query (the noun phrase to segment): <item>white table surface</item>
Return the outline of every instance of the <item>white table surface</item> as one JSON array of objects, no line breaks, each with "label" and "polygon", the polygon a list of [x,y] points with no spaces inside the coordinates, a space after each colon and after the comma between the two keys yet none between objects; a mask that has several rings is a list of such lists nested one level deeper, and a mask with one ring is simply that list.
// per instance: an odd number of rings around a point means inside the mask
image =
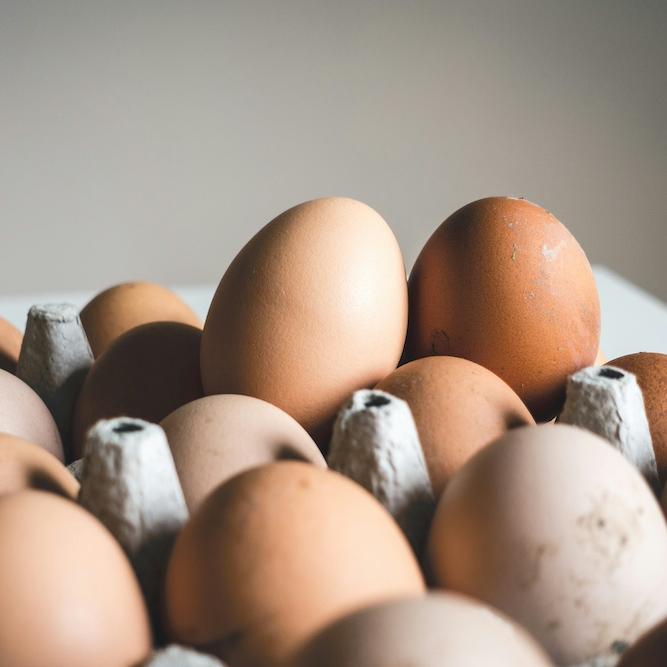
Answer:
[{"label": "white table surface", "polygon": [[[639,351],[646,351],[667,353],[667,305],[605,267],[595,266],[594,270],[600,294],[602,317],[601,350],[608,359]],[[94,295],[88,291],[71,292],[48,292],[16,296],[10,295],[0,295],[0,315],[23,330],[27,311],[33,303],[68,302],[81,307]],[[173,288],[204,320],[215,288],[213,285],[174,286]]]}]

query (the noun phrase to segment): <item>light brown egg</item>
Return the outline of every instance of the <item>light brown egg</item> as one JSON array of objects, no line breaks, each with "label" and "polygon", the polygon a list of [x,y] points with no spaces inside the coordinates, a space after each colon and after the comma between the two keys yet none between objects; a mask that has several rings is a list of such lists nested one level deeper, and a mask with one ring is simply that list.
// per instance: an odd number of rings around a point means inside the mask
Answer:
[{"label": "light brown egg", "polygon": [[0,432],[11,434],[25,439],[43,448],[55,456],[58,460],[63,461],[64,457],[62,442],[55,422],[49,410],[37,394],[26,384],[9,372],[0,369]]},{"label": "light brown egg", "polygon": [[52,492],[71,499],[76,499],[80,485],[73,476],[57,458],[40,447],[21,438],[4,433],[0,433],[0,496],[29,488]]},{"label": "light brown egg", "polygon": [[608,362],[609,366],[616,366],[634,374],[642,392],[660,478],[663,484],[667,483],[667,355],[659,353],[641,352],[627,355]]},{"label": "light brown egg", "polygon": [[296,419],[323,449],[327,445],[334,417],[344,400],[356,389],[373,386],[396,367],[404,342],[407,323],[407,288],[404,264],[396,238],[379,214],[361,202],[344,198],[325,198],[304,203],[286,211],[263,228],[239,253],[223,276],[210,307],[202,337],[201,364],[203,385],[206,394],[233,393],[250,395],[272,402]]},{"label": "light brown egg", "polygon": [[553,667],[553,663],[525,630],[495,610],[469,598],[453,593],[432,593],[427,596],[390,601],[364,609],[333,623],[315,637],[300,654],[291,667],[455,667],[459,666],[500,667]]},{"label": "light brown egg", "polygon": [[134,667],[147,657],[151,649],[151,634],[147,613],[136,578],[122,550],[105,528],[90,514],[72,502],[50,493],[28,490],[0,498],[0,582],[4,612],[0,616],[0,653],[3,665],[14,667],[34,667],[41,664],[56,667]]},{"label": "light brown egg", "polygon": [[667,663],[667,619],[662,622],[647,632],[634,644],[625,652],[617,667],[664,667]]},{"label": "light brown egg", "polygon": [[596,357],[593,364],[597,366],[606,364],[608,360],[607,361],[606,355],[601,351],[603,350],[598,350]]},{"label": "light brown egg", "polygon": [[491,197],[468,204],[454,213],[435,231],[422,250],[414,266],[409,280],[410,314],[406,360],[437,354],[464,357],[485,366],[507,382],[525,403],[537,421],[546,421],[555,416],[564,402],[567,375],[593,363],[599,346],[600,311],[597,291],[592,271],[585,254],[573,236],[550,212],[526,200],[504,197]]},{"label": "light brown egg", "polygon": [[413,414],[433,487],[437,497],[442,492],[448,479],[478,450],[513,427],[534,424],[532,416],[516,394],[504,381],[487,369],[466,359],[444,356],[423,358],[401,366],[378,384],[377,388],[401,398],[407,402]]},{"label": "light brown egg", "polygon": [[289,461],[260,466],[239,474],[213,492],[188,522],[177,539],[168,568],[165,590],[167,624],[172,641],[204,647],[236,667],[272,667],[287,659],[318,631],[337,617],[370,604],[402,596],[420,594],[424,588],[421,573],[410,548],[396,523],[374,498],[361,487],[341,475],[301,462]]},{"label": "light brown egg", "polygon": [[649,486],[631,463],[599,436],[575,427],[560,424],[516,428],[478,453],[450,480],[439,502],[431,528],[428,549],[429,568],[439,586],[467,594],[500,609],[528,629],[560,665],[577,664],[607,650],[616,641],[631,642],[667,613],[667,525]]},{"label": "light brown egg", "polygon": [[204,397],[180,407],[160,423],[167,437],[188,507],[192,513],[214,488],[236,474],[251,467],[281,460],[304,460],[326,469],[324,457],[306,431],[289,415],[270,403],[248,396],[226,394]]},{"label": "light brown egg", "polygon": [[15,373],[23,337],[22,333],[8,321],[0,317],[0,369],[7,371],[11,373]]},{"label": "light brown egg", "polygon": [[136,417],[153,422],[158,422],[180,406],[202,396],[199,368],[199,351],[201,330],[186,324],[174,322],[154,322],[136,327],[122,335],[93,364],[78,397],[73,418],[73,441],[74,459],[82,455],[86,432],[98,419],[120,416]]},{"label": "light brown egg", "polygon": [[97,357],[105,351],[113,341],[126,331],[143,324],[160,321],[174,321],[201,328],[201,321],[188,305],[169,289],[157,284],[146,282],[128,282],[113,286],[96,295],[81,311],[80,316],[94,356]]}]

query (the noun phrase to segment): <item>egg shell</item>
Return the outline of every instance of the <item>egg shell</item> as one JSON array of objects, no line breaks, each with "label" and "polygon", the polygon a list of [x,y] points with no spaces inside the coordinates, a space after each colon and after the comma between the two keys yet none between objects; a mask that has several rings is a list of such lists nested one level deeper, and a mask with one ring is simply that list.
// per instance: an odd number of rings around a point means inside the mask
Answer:
[{"label": "egg shell", "polygon": [[108,350],[94,362],[79,393],[73,417],[73,458],[82,457],[86,431],[99,419],[125,416],[158,422],[180,406],[202,396],[199,368],[199,351],[201,330],[186,324],[174,322],[154,322],[131,329],[114,341]]},{"label": "egg shell", "polygon": [[423,593],[424,581],[411,549],[396,523],[374,498],[361,487],[338,474],[301,462],[289,461],[260,466],[237,475],[210,495],[178,536],[168,569],[165,591],[167,625],[172,641],[203,648],[237,667],[270,667],[283,663],[315,633],[337,617],[376,602],[402,596]]},{"label": "egg shell", "polygon": [[21,346],[23,335],[16,327],[0,316],[0,369],[7,371],[11,373],[15,373]]},{"label": "egg shell", "polygon": [[647,632],[634,644],[625,652],[617,667],[664,667],[667,663],[667,619],[662,622]]},{"label": "egg shell", "polygon": [[594,361],[599,347],[600,309],[594,277],[586,256],[574,237],[550,212],[526,200],[507,197],[491,197],[468,204],[451,215],[433,234],[420,253],[409,279],[410,315],[406,360],[437,354],[464,357],[485,366],[506,381],[522,399],[537,421],[546,421],[555,416],[564,401],[567,376]]},{"label": "egg shell", "polygon": [[404,264],[396,238],[382,217],[367,205],[351,199],[332,197],[303,203],[283,213],[258,232],[238,254],[222,278],[209,309],[202,340],[201,365],[205,394],[232,393],[251,395],[272,402],[296,419],[323,448],[327,447],[335,414],[348,396],[357,389],[371,387],[396,367],[404,344],[407,322],[407,287]]},{"label": "egg shell", "polygon": [[441,498],[431,528],[428,550],[429,567],[438,585],[467,594],[498,608],[530,630],[559,665],[577,664],[604,652],[616,641],[632,641],[667,613],[667,526],[651,490],[634,467],[601,437],[575,427],[560,424],[516,428],[475,455],[450,481]]},{"label": "egg shell", "polygon": [[61,461],[65,460],[61,439],[53,417],[40,397],[25,383],[9,372],[0,369],[0,431],[23,438],[41,447]]},{"label": "egg shell", "polygon": [[79,489],[79,483],[63,464],[54,456],[41,447],[21,438],[4,433],[0,433],[0,496],[19,491],[28,488],[52,492],[67,498],[76,499]]},{"label": "egg shell", "polygon": [[209,493],[220,484],[240,472],[254,466],[287,459],[305,460],[325,469],[326,464],[320,451],[308,434],[292,417],[272,404],[253,397],[227,394],[204,397],[180,407],[160,423],[167,437],[187,504],[192,513]]},{"label": "egg shell", "polygon": [[474,453],[509,429],[517,426],[535,424],[531,414],[513,390],[495,374],[476,363],[456,357],[436,356],[419,359],[401,366],[378,384],[377,388],[399,397],[407,402],[414,416],[432,484],[437,498],[443,490],[447,481]]},{"label": "egg shell", "polygon": [[201,328],[201,322],[192,309],[170,290],[160,285],[148,282],[135,281],[118,284],[99,293],[81,310],[80,316],[95,358],[105,351],[113,341],[126,331],[143,324],[160,321],[174,321]]},{"label": "egg shell", "polygon": [[552,667],[552,663],[543,651],[524,629],[491,608],[464,596],[450,593],[432,593],[422,597],[395,600],[366,608],[333,623],[312,639],[294,662],[293,667],[431,667],[472,665],[502,667]]},{"label": "egg shell", "polygon": [[621,368],[635,375],[643,395],[645,407],[660,479],[664,485],[667,481],[667,355],[659,353],[641,352],[624,356],[611,361],[607,365]]},{"label": "egg shell", "polygon": [[151,648],[151,633],[144,603],[131,567],[121,549],[99,522],[73,502],[51,493],[28,490],[0,498],[0,588],[2,592],[3,612],[0,616],[0,653],[2,664],[14,667],[34,667],[38,665],[58,667],[133,667],[149,656]]}]

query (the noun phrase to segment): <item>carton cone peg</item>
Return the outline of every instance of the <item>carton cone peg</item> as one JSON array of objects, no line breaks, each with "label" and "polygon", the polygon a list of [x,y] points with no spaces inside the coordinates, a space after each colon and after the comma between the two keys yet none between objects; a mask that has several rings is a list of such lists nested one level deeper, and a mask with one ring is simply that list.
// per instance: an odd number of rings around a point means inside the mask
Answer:
[{"label": "carton cone peg", "polygon": [[644,405],[643,396],[634,374],[619,368],[608,366],[597,367],[593,366],[581,370],[571,375],[568,379],[566,391],[566,400],[558,421],[584,428],[606,439],[628,459],[640,472],[657,494],[659,487],[656,460]]},{"label": "carton cone peg", "polygon": [[144,667],[226,667],[218,658],[208,655],[199,653],[191,649],[175,645],[171,645],[161,650],[156,651],[150,659],[141,666]]},{"label": "carton cone peg", "polygon": [[331,468],[349,477],[371,492],[396,520],[406,535],[416,553],[420,555],[435,506],[434,494],[412,414],[406,402],[386,392],[375,390],[360,390],[355,392],[339,412],[336,420],[327,463]]},{"label": "carton cone peg", "polygon": [[188,517],[185,501],[165,434],[160,426],[141,420],[122,417],[98,421],[88,432],[86,443],[79,498],[79,503],[94,514],[109,530],[123,547],[134,567],[153,618],[157,620],[157,608],[163,579],[174,540]]},{"label": "carton cone peg", "polygon": [[46,404],[53,416],[61,436],[67,455],[70,433],[70,425],[73,406],[86,375],[93,362],[93,356],[76,307],[69,303],[33,305],[29,311],[17,366],[17,376],[32,388]]},{"label": "carton cone peg", "polygon": [[84,459],[76,459],[66,466],[69,471],[75,478],[80,483],[83,473],[83,467]]}]

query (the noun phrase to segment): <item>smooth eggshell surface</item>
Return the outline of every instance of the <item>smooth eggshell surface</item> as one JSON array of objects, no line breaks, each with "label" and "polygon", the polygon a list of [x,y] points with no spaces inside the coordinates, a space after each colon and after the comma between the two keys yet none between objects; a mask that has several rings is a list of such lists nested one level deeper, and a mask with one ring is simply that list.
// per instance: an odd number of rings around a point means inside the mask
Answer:
[{"label": "smooth eggshell surface", "polygon": [[608,362],[608,365],[621,368],[634,374],[642,392],[660,478],[663,484],[667,483],[667,355],[658,353],[641,352],[624,356]]},{"label": "smooth eggshell surface", "polygon": [[424,590],[423,578],[409,546],[393,519],[370,494],[343,476],[302,462],[289,461],[270,464],[241,473],[212,493],[181,531],[170,559],[165,588],[167,624],[172,641],[204,647],[236,667],[269,667],[280,664],[324,626],[340,616],[370,604],[397,597],[418,594]]},{"label": "smooth eggshell surface", "polygon": [[0,432],[16,435],[43,448],[52,454],[60,461],[64,460],[63,448],[58,429],[50,412],[39,396],[25,383],[7,371],[0,370]]},{"label": "smooth eggshell surface", "polygon": [[403,365],[378,384],[377,388],[401,398],[407,402],[413,414],[436,497],[442,492],[448,479],[478,450],[513,427],[534,424],[531,414],[513,390],[500,378],[485,368],[465,359],[445,356],[423,358]]},{"label": "smooth eggshell surface", "polygon": [[355,390],[374,385],[396,367],[403,348],[407,323],[407,284],[401,251],[391,229],[376,211],[356,200],[333,197],[303,203],[281,214],[255,235],[236,257],[221,280],[208,312],[202,340],[201,363],[203,386],[207,394],[237,393],[254,396],[275,404],[296,419],[324,450],[328,442],[334,417],[345,399]]},{"label": "smooth eggshell surface", "polygon": [[199,351],[201,331],[195,327],[178,322],[154,322],[136,327],[119,337],[102,356],[96,359],[88,374],[78,397],[73,418],[73,441],[74,459],[82,456],[86,432],[99,419],[125,416],[138,418],[153,422],[159,422],[177,408],[202,396],[199,368]]},{"label": "smooth eggshell surface", "polygon": [[11,373],[15,373],[23,337],[22,333],[8,321],[0,317],[0,369],[7,371]]},{"label": "smooth eggshell surface", "polygon": [[4,433],[0,433],[0,496],[29,488],[52,492],[71,499],[76,499],[79,489],[79,484],[71,473],[57,458],[40,447],[21,438]]},{"label": "smooth eggshell surface", "polygon": [[474,600],[453,593],[432,593],[423,597],[397,600],[363,609],[332,624],[313,638],[290,667],[433,667],[473,665],[481,667],[552,667],[551,661],[525,630],[494,610]]},{"label": "smooth eggshell surface", "polygon": [[192,513],[209,493],[220,484],[236,474],[251,467],[281,460],[303,460],[324,468],[326,464],[320,451],[308,434],[291,416],[269,403],[253,397],[227,394],[204,397],[180,407],[160,423],[167,437],[187,504]]},{"label": "smooth eggshell surface", "polygon": [[410,318],[405,360],[437,354],[464,357],[485,366],[506,381],[522,399],[537,420],[546,421],[556,415],[564,402],[567,375],[593,363],[599,347],[600,319],[599,299],[592,271],[585,254],[573,236],[550,212],[526,200],[507,197],[491,197],[468,204],[451,215],[433,234],[420,253],[409,279]]},{"label": "smooth eggshell surface", "polygon": [[654,496],[637,470],[616,450],[600,437],[575,427],[558,424],[516,428],[478,453],[451,479],[440,500],[431,528],[428,550],[429,569],[440,586],[467,594],[498,608],[530,630],[560,666],[579,663],[607,650],[616,640],[630,642],[667,613],[667,526]]},{"label": "smooth eggshell surface", "polygon": [[81,311],[80,316],[94,356],[97,357],[105,351],[113,341],[125,332],[137,326],[151,322],[162,321],[180,322],[201,328],[201,322],[195,313],[175,293],[160,285],[147,282],[129,282],[113,286],[96,295]]},{"label": "smooth eggshell surface", "polygon": [[90,514],[72,502],[54,494],[29,490],[0,498],[0,585],[3,612],[0,616],[0,653],[3,665],[14,667],[35,667],[42,664],[53,667],[135,667],[150,654],[152,640],[147,613],[138,584],[127,558],[107,530]]}]

